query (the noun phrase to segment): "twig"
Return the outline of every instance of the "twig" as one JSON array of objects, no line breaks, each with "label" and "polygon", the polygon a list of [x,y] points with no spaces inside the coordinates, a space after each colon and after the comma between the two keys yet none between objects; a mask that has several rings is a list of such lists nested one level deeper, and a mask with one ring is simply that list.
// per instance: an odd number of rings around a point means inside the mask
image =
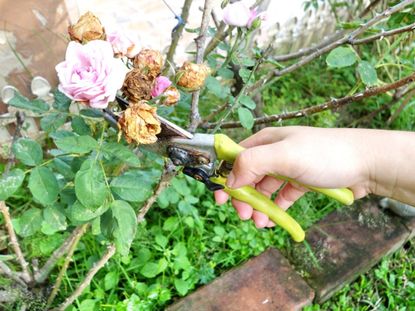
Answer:
[{"label": "twig", "polygon": [[[290,119],[298,118],[307,116],[327,110],[339,108],[350,103],[360,101],[363,99],[393,90],[413,82],[415,81],[415,73],[411,75],[395,82],[379,87],[369,89],[363,92],[337,99],[333,99],[322,104],[310,107],[295,111],[256,118],[253,125],[263,124]],[[231,128],[242,127],[241,122],[237,121],[229,122],[221,124],[221,128]],[[219,124],[217,122],[204,127],[209,129],[214,128]]]},{"label": "twig", "polygon": [[175,166],[168,162],[166,162],[165,167],[163,171],[159,182],[153,193],[153,194],[146,202],[140,210],[138,214],[137,215],[137,222],[139,223],[143,221],[145,217],[145,216],[156,200],[157,198],[164,189],[168,187],[172,178],[176,175],[176,171]]},{"label": "twig", "polygon": [[230,104],[230,103],[226,101],[226,102],[215,110],[213,111],[207,116],[202,120],[201,125],[202,127],[208,123],[210,121],[216,116],[223,111],[228,108],[229,108]]},{"label": "twig", "polygon": [[227,31],[225,31],[226,27],[226,24],[222,21],[217,28],[217,31],[215,35],[208,43],[205,50],[204,55],[204,60],[219,44],[219,43],[223,42],[225,39],[233,29],[233,27],[229,27]]},{"label": "twig", "polygon": [[351,40],[349,43],[353,45],[357,45],[364,44],[374,41],[378,39],[382,39],[385,37],[391,36],[402,33],[406,32],[410,32],[415,30],[415,23],[412,23],[412,24],[402,27],[394,29],[387,31],[383,31],[377,34],[360,39]]},{"label": "twig", "polygon": [[71,234],[62,244],[57,250],[55,250],[48,260],[40,270],[34,275],[36,283],[43,283],[46,279],[56,264],[58,260],[68,252],[71,247],[73,242],[78,236],[84,234],[82,233],[83,229],[82,226],[77,226]]},{"label": "twig", "polygon": [[93,266],[88,272],[85,278],[78,286],[74,292],[67,298],[65,300],[60,306],[51,311],[64,311],[68,307],[81,295],[84,290],[90,283],[92,279],[99,270],[108,262],[111,257],[115,254],[116,248],[114,244],[110,244],[107,248],[106,252],[103,255]]},{"label": "twig", "polygon": [[346,34],[340,39],[336,41],[332,42],[318,50],[304,57],[299,61],[287,67],[280,70],[273,70],[262,79],[258,81],[250,87],[249,91],[261,89],[265,83],[274,77],[280,77],[286,74],[290,73],[307,64],[313,60],[328,52],[341,45],[346,44],[350,44],[360,35],[367,31],[371,27],[384,19],[392,14],[401,10],[407,6],[415,2],[415,0],[405,0],[392,7],[389,8],[374,17],[358,28],[351,32]]},{"label": "twig", "polygon": [[183,24],[179,25],[177,29],[173,32],[172,33],[172,39],[169,49],[167,53],[166,60],[164,66],[163,73],[161,74],[166,75],[169,71],[170,66],[173,65],[174,67],[174,62],[173,60],[176,49],[181,36],[188,19],[191,5],[192,4],[192,0],[185,0],[182,10],[181,17],[183,21]]},{"label": "twig", "polygon": [[78,243],[87,230],[89,224],[85,224],[81,226],[81,230],[80,232],[73,240],[67,254],[63,265],[60,271],[53,287],[53,289],[47,301],[47,308],[51,305],[58,292],[59,289],[63,278],[69,266],[69,264],[72,259],[72,257],[78,244]]},{"label": "twig", "polygon": [[33,282],[33,276],[28,267],[29,265],[25,259],[20,247],[20,245],[17,239],[11,219],[8,206],[6,205],[4,201],[0,201],[0,210],[3,215],[4,220],[6,228],[8,232],[10,243],[12,247],[18,261],[22,269],[22,277],[25,282],[29,283]]},{"label": "twig", "polygon": [[377,5],[382,1],[380,0],[375,0],[371,2],[359,15],[360,18],[365,16],[367,14]]},{"label": "twig", "polygon": [[19,276],[16,272],[11,270],[7,265],[7,264],[2,261],[0,261],[0,274],[2,274],[13,280],[20,285],[21,285],[24,287],[26,287],[27,286],[25,282]]},{"label": "twig", "polygon": [[[206,35],[208,28],[211,14],[213,6],[213,0],[205,0],[200,30],[199,35],[195,40],[196,46],[196,57],[195,61],[198,65],[203,62],[204,53],[205,49]],[[192,93],[191,111],[190,116],[190,125],[188,129],[190,132],[194,132],[198,126],[201,120],[199,112],[198,104],[199,102],[200,90],[198,90]]]},{"label": "twig", "polygon": [[[15,125],[16,124],[14,133],[11,145],[12,146],[21,135],[21,130],[24,122],[24,118],[25,116],[23,112],[19,111],[17,111],[15,115],[16,119]],[[8,173],[15,162],[15,156],[11,149],[10,151],[8,161],[5,168],[4,173],[6,174]]]},{"label": "twig", "polygon": [[415,94],[415,89],[412,90],[406,94],[406,96],[401,104],[398,108],[388,120],[387,119],[387,124],[388,126],[394,122],[394,121],[399,115],[402,111],[408,104],[411,100]]}]

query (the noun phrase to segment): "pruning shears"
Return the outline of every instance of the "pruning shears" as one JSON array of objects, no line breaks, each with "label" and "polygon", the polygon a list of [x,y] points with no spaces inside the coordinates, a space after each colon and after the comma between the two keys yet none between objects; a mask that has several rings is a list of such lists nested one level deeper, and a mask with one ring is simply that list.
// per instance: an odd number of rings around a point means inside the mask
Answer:
[{"label": "pruning shears", "polygon": [[[231,197],[249,204],[256,210],[265,214],[275,223],[287,231],[296,242],[300,242],[304,240],[305,235],[304,231],[298,223],[286,212],[265,195],[257,191],[254,187],[246,186],[235,189],[226,186],[227,176],[232,168],[232,164],[238,155],[244,148],[224,134],[205,134],[197,133],[193,134],[171,122],[159,116],[161,124],[161,132],[157,135],[158,139],[157,143],[150,145],[150,149],[171,159],[174,165],[179,166],[183,166],[183,173],[205,184],[210,191],[222,190],[229,194]],[[353,203],[354,199],[352,191],[346,188],[333,189],[321,188],[305,185],[283,176],[273,176],[284,181],[295,183],[310,190],[324,194],[344,204],[349,205]],[[116,117],[110,112],[104,110],[104,116],[112,123],[116,122]],[[125,106],[129,103],[121,98],[116,98],[121,106]]]}]

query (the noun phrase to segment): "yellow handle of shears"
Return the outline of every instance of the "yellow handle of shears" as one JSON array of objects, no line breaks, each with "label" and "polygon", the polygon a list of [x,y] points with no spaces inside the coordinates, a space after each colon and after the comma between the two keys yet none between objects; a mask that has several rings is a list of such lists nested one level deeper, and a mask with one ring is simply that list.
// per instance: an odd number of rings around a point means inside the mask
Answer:
[{"label": "yellow handle of shears", "polygon": [[[239,200],[246,202],[252,206],[253,208],[266,214],[276,223],[289,232],[294,240],[298,242],[302,241],[304,238],[304,232],[297,222],[283,210],[265,196],[261,194],[252,187],[247,186],[237,189],[231,189],[226,186],[224,190],[231,196]],[[245,149],[227,136],[223,134],[215,134],[214,141],[216,154],[218,159],[232,162],[236,159],[237,155]],[[353,203],[354,199],[353,192],[348,188],[328,189],[301,184],[294,180],[284,176],[275,176],[273,177],[291,182],[294,182],[310,190],[324,194],[344,204],[349,205]],[[212,181],[223,185],[227,181],[224,179],[212,178]]]}]

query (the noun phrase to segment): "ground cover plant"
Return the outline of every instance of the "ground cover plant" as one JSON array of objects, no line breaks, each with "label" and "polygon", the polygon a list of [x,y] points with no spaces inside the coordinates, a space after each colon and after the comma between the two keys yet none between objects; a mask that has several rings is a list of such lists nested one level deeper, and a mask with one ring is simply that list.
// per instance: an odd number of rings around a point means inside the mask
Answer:
[{"label": "ground cover plant", "polygon": [[[141,145],[155,143],[160,125],[156,115],[165,117],[192,131],[209,132],[225,131],[238,140],[265,125],[357,126],[413,130],[414,60],[414,1],[374,1],[367,8],[360,2],[350,9],[354,14],[349,20],[338,21],[338,31],[325,41],[291,54],[279,55],[277,45],[256,45],[255,40],[263,14],[255,9],[261,1],[249,9],[244,2],[223,3],[224,18],[210,23],[213,1],[206,0],[200,29],[188,29],[180,22],[173,33],[170,48],[165,56],[158,51],[137,48],[133,37],[117,32],[108,32],[92,13],[85,14],[78,23],[70,27],[67,57],[57,68],[61,83],[50,104],[42,98],[28,99],[16,92],[8,104],[18,108],[17,119],[24,120],[24,110],[37,114],[45,136],[42,141],[20,136],[18,123],[8,162],[2,166],[0,206],[4,228],[0,261],[0,300],[9,310],[159,310],[234,266],[272,246],[287,250],[291,244],[288,234],[279,228],[258,230],[249,222],[241,222],[230,205],[218,206],[204,185],[184,175],[166,159]],[[383,261],[371,274],[365,275],[322,306],[315,305],[308,309],[404,309],[413,293],[413,246],[410,242],[405,249]],[[341,204],[319,195],[309,194],[289,210],[305,229]],[[195,51],[184,64],[174,64],[173,56],[183,30],[195,33]],[[80,72],[73,55],[89,56],[102,55],[99,69]],[[96,75],[101,82],[85,89],[68,80],[74,72],[87,81],[97,81],[89,75]],[[102,107],[120,116],[119,128],[113,128],[103,116]],[[130,101],[130,107],[123,113],[114,101],[117,90]],[[192,0],[185,0],[180,20],[186,21]],[[330,1],[334,12],[342,9],[343,3]],[[310,1],[305,4],[310,8],[318,7],[323,1]],[[236,11],[246,13],[233,16]]]}]

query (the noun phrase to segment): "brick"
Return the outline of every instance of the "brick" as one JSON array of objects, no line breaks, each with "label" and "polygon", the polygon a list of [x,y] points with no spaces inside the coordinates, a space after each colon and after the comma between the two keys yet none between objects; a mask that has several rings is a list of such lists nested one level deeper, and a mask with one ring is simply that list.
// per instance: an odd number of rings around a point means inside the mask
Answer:
[{"label": "brick", "polygon": [[353,280],[359,275],[367,271],[384,256],[393,252],[403,245],[409,236],[409,232],[402,223],[400,218],[379,209],[375,203],[365,202],[358,205],[343,208],[333,212],[311,227],[307,232],[306,237],[309,247],[305,244],[298,244],[293,247],[288,255],[297,270],[303,275],[310,286],[315,290],[316,302],[322,303],[329,298],[338,290]]},{"label": "brick", "polygon": [[283,257],[279,251],[271,248],[260,255],[250,260],[239,267],[225,273],[211,283],[201,288],[166,309],[169,311],[184,311],[188,310],[207,311],[229,311],[252,310],[264,311],[273,310],[300,310],[305,306],[311,303],[314,296],[313,291],[293,269],[285,257]]}]

